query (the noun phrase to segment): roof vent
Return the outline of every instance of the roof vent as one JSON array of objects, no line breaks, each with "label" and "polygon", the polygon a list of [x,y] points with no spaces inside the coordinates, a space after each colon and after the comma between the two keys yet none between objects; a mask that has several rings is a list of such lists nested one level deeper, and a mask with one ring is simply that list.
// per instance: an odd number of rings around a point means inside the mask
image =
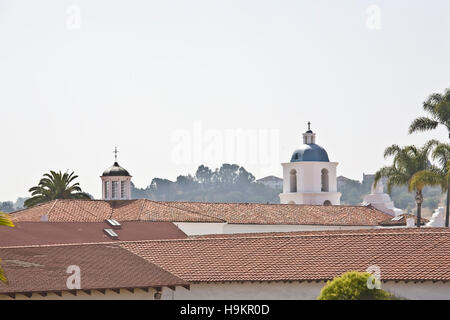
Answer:
[{"label": "roof vent", "polygon": [[121,227],[122,227],[120,223],[114,219],[105,219],[106,223],[114,229],[121,229]]},{"label": "roof vent", "polygon": [[409,227],[414,227],[415,225],[415,219],[413,218],[409,218],[407,219],[406,220],[406,227],[411,228]]},{"label": "roof vent", "polygon": [[118,240],[119,238],[119,237],[116,232],[113,231],[115,230],[109,229],[104,229],[104,231],[108,236],[114,240]]},{"label": "roof vent", "polygon": [[48,215],[46,214],[44,214],[40,216],[40,221],[43,222],[48,222]]}]

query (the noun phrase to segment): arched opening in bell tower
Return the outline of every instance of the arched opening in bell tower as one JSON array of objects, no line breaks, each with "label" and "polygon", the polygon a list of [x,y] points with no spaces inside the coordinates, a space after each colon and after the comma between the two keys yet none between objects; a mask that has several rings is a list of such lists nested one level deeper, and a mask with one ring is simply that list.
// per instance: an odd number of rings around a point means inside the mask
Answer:
[{"label": "arched opening in bell tower", "polygon": [[324,168],[321,172],[321,191],[324,192],[328,192],[329,190],[329,183],[328,170]]},{"label": "arched opening in bell tower", "polygon": [[294,169],[293,168],[290,172],[290,192],[293,193],[297,192],[297,171]]}]

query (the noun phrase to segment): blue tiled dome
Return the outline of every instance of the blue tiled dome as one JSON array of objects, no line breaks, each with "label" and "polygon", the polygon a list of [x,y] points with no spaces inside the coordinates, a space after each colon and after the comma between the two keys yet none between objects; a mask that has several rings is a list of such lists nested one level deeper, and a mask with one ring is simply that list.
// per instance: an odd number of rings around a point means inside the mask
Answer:
[{"label": "blue tiled dome", "polygon": [[294,152],[291,158],[291,162],[314,161],[325,162],[329,162],[328,154],[327,153],[325,149],[320,146],[316,144],[312,143],[313,144],[306,144],[302,145],[302,147]]}]

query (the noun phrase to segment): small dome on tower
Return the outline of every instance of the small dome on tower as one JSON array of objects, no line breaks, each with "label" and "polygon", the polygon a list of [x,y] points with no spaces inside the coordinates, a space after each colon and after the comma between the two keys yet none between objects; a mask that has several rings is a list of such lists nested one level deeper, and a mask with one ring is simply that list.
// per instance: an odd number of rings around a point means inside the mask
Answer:
[{"label": "small dome on tower", "polygon": [[315,143],[315,133],[311,130],[310,126],[310,122],[308,122],[308,129],[303,135],[303,145],[299,149],[295,150],[291,158],[291,162],[313,161],[324,162],[329,162],[328,154],[324,148],[320,146]]},{"label": "small dome on tower", "polygon": [[293,154],[291,158],[291,162],[310,161],[329,162],[328,154],[327,153],[325,149],[320,146],[316,144],[309,144],[303,146],[299,149],[296,150]]},{"label": "small dome on tower", "polygon": [[102,177],[109,176],[131,176],[127,170],[120,166],[119,166],[118,162],[114,162],[113,166],[110,167],[103,172]]}]

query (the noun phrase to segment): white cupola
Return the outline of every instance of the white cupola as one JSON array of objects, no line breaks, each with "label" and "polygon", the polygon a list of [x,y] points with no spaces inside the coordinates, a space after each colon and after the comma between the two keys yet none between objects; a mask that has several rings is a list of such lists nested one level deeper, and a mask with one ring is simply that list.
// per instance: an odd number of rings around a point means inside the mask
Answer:
[{"label": "white cupola", "polygon": [[104,171],[101,177],[102,183],[102,200],[131,200],[131,176],[128,171],[123,168],[118,164],[117,159],[117,148],[115,148],[115,162],[111,167]]}]

